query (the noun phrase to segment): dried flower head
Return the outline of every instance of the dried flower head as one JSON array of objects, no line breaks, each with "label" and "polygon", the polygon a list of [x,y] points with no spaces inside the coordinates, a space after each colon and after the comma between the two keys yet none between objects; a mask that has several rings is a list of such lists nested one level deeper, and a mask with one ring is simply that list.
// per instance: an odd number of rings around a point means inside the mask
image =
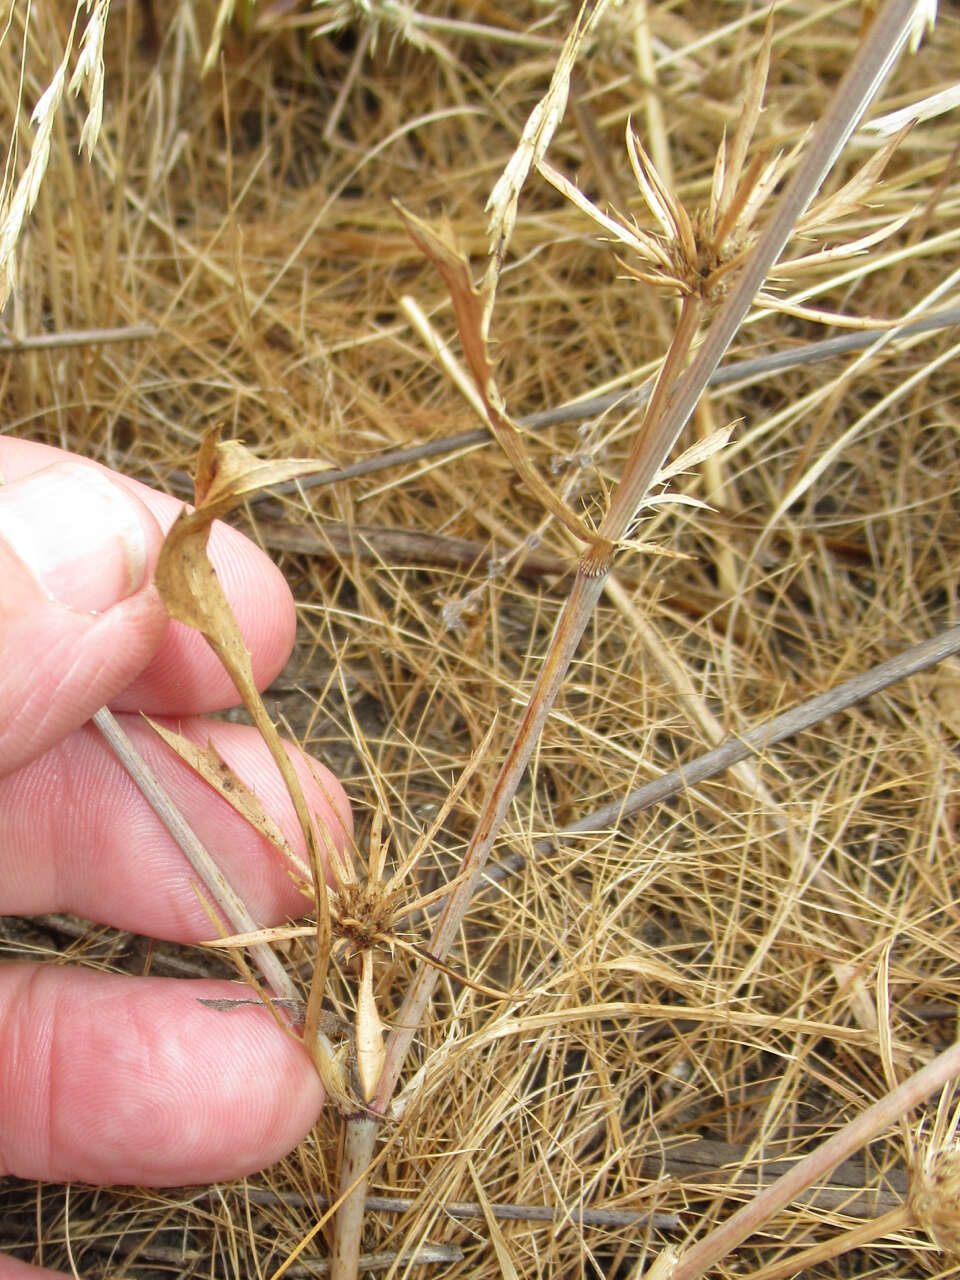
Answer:
[{"label": "dried flower head", "polygon": [[[537,162],[541,174],[629,254],[619,260],[631,277],[712,309],[722,300],[762,229],[764,209],[802,149],[804,138],[788,151],[761,150],[750,158],[769,71],[772,28],[769,24],[754,71],[750,78],[734,139],[720,141],[707,206],[690,212],[657,170],[628,122],[625,146],[640,194],[657,227],[645,230],[632,218],[616,212],[603,212],[544,158]],[[861,210],[906,130],[889,139],[839,190],[816,201],[796,223],[796,233],[806,237],[816,231],[831,237],[841,220]],[[893,219],[870,234],[779,263],[775,272],[780,279],[859,253],[898,230],[906,219]],[[836,323],[839,317],[785,304],[771,293],[761,292],[756,300],[766,307]]]},{"label": "dried flower head", "polygon": [[938,1248],[945,1252],[960,1256],[960,1144],[954,1143],[949,1146],[936,1149],[928,1149],[913,1170],[909,1189],[908,1202],[917,1222],[927,1233]]},{"label": "dried flower head", "polygon": [[755,217],[789,165],[789,159],[781,154],[768,161],[755,160],[741,176],[738,167],[728,167],[725,142],[719,146],[709,204],[690,215],[665,185],[631,129],[627,131],[627,147],[633,173],[646,202],[661,228],[659,237],[636,230],[648,253],[645,265],[623,264],[630,275],[641,281],[664,286],[682,296],[698,296],[705,304],[714,305],[725,296],[732,276],[758,235]]},{"label": "dried flower head", "polygon": [[330,906],[334,941],[333,954],[337,956],[357,955],[381,946],[392,951],[396,941],[393,926],[396,916],[407,911],[401,907],[407,897],[403,885],[393,878],[387,883],[382,880],[389,840],[382,837],[382,813],[378,810],[374,813],[369,840],[366,874],[361,876],[341,875],[338,882],[330,892]]},{"label": "dried flower head", "polygon": [[[404,934],[403,923],[445,897],[459,881],[455,880],[418,897],[408,891],[409,878],[458,800],[494,731],[494,725],[439,809],[430,827],[421,835],[407,855],[398,859],[391,875],[386,875],[390,840],[384,836],[384,810],[374,808],[365,854],[357,845],[354,859],[340,855],[332,845],[327,849],[325,904],[330,926],[330,955],[358,974],[354,1036],[356,1087],[330,1047],[316,1060],[323,1082],[335,1099],[348,1113],[372,1099],[384,1062],[383,1026],[376,1005],[374,961],[377,952],[406,951],[469,987],[499,999],[507,994],[473,981],[448,967]],[[207,946],[237,948],[317,935],[317,925],[285,925],[222,937]]]}]

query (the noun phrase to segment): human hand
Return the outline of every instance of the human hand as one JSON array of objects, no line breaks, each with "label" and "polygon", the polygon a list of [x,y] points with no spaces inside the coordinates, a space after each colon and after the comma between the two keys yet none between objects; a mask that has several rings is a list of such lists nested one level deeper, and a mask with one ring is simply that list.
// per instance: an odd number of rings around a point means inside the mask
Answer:
[{"label": "human hand", "polygon": [[[272,847],[163,745],[137,713],[173,717],[173,726],[203,744],[210,739],[238,775],[253,787],[299,852],[304,847],[288,796],[260,736],[252,729],[199,717],[239,701],[232,683],[200,635],[168,619],[150,580],[162,537],[182,504],[123,477],[45,446],[0,437],[0,798],[0,912],[20,915],[61,910],[158,938],[194,943],[212,934],[187,861],[88,719],[107,703],[260,924],[272,924],[303,913],[304,902]],[[307,1053],[261,1009],[243,1006],[227,1014],[200,1004],[198,999],[237,995],[237,986],[222,982],[127,977],[56,966],[15,963],[0,966],[0,1173],[45,1180],[172,1185],[229,1179],[268,1165],[293,1148],[316,1120],[322,1093]],[[265,688],[289,656],[296,626],[293,600],[279,571],[249,540],[225,525],[214,524],[209,549],[251,654],[258,685]],[[331,832],[349,839],[349,805],[336,779],[315,763],[319,782],[301,760],[297,766],[310,806]],[[17,1275],[22,1264],[0,1257],[0,1278]]]}]

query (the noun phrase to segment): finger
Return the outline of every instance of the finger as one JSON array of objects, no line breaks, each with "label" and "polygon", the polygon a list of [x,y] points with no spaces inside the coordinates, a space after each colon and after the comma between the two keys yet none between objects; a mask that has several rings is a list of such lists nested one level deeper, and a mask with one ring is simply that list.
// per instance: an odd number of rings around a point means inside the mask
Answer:
[{"label": "finger", "polygon": [[161,543],[161,531],[146,508],[102,473],[67,461],[0,488],[0,730],[0,775],[40,753],[84,722],[103,704],[129,685],[157,650],[168,622],[158,596],[146,582]]},{"label": "finger", "polygon": [[[89,725],[51,751],[0,782],[0,912],[23,915],[65,910],[101,923],[172,941],[192,942],[216,936],[196,889],[197,874],[99,733]],[[294,883],[287,863],[274,847],[169,749],[140,717],[121,717],[122,726],[173,801],[245,903],[257,924],[273,924],[305,914],[310,904]],[[282,778],[258,732],[246,726],[199,719],[170,724],[204,746],[210,741],[276,819],[292,847],[305,859],[304,840]],[[352,826],[348,801],[338,781],[322,766],[291,750],[291,756],[322,839],[327,831],[339,849],[349,844]]]},{"label": "finger", "polygon": [[[257,687],[265,688],[281,670],[292,650],[296,624],[295,610],[290,590],[279,570],[257,546],[236,530],[218,521],[212,527],[208,550],[218,577],[233,608],[242,636],[251,655]],[[137,679],[110,704],[120,710],[142,709],[151,714],[193,714],[222,709],[240,702],[235,686],[200,633],[177,622],[170,622],[155,655]],[[96,464],[48,446],[0,436],[0,475],[8,484],[65,458],[109,477],[148,509],[164,533],[170,528],[184,503]]]},{"label": "finger", "polygon": [[225,1012],[198,1003],[200,999],[222,999],[248,990],[240,984],[130,977],[34,965],[11,965],[0,968],[0,1113],[5,1117],[0,1136],[0,1173],[44,1180],[161,1186],[223,1181],[264,1168],[289,1152],[312,1127],[322,1104],[321,1086],[302,1044],[278,1028],[268,1011],[247,1005]]},{"label": "finger", "polygon": [[0,1280],[67,1280],[65,1273],[55,1271],[48,1268],[38,1267],[6,1255],[0,1255]]}]

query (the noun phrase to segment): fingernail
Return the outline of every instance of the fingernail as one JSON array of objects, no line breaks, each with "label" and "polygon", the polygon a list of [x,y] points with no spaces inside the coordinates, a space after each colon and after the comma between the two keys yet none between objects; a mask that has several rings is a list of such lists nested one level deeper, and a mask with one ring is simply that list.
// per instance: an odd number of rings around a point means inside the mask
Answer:
[{"label": "fingernail", "polygon": [[134,498],[95,467],[64,461],[0,488],[0,536],[57,601],[79,611],[99,612],[134,593],[143,583],[147,565],[148,537],[144,519],[150,519]]}]

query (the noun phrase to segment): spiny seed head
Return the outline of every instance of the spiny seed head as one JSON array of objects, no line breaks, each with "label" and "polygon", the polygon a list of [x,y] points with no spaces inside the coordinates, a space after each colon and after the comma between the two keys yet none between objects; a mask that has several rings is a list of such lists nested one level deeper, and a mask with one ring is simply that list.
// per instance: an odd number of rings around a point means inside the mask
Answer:
[{"label": "spiny seed head", "polygon": [[960,1144],[954,1144],[934,1151],[928,1151],[914,1169],[911,1179],[908,1201],[917,1222],[927,1233],[938,1248],[945,1252],[960,1256]]},{"label": "spiny seed head", "polygon": [[344,950],[358,953],[382,945],[389,945],[392,935],[391,925],[399,896],[397,892],[390,892],[378,881],[364,880],[342,886],[331,899],[333,931]]}]

